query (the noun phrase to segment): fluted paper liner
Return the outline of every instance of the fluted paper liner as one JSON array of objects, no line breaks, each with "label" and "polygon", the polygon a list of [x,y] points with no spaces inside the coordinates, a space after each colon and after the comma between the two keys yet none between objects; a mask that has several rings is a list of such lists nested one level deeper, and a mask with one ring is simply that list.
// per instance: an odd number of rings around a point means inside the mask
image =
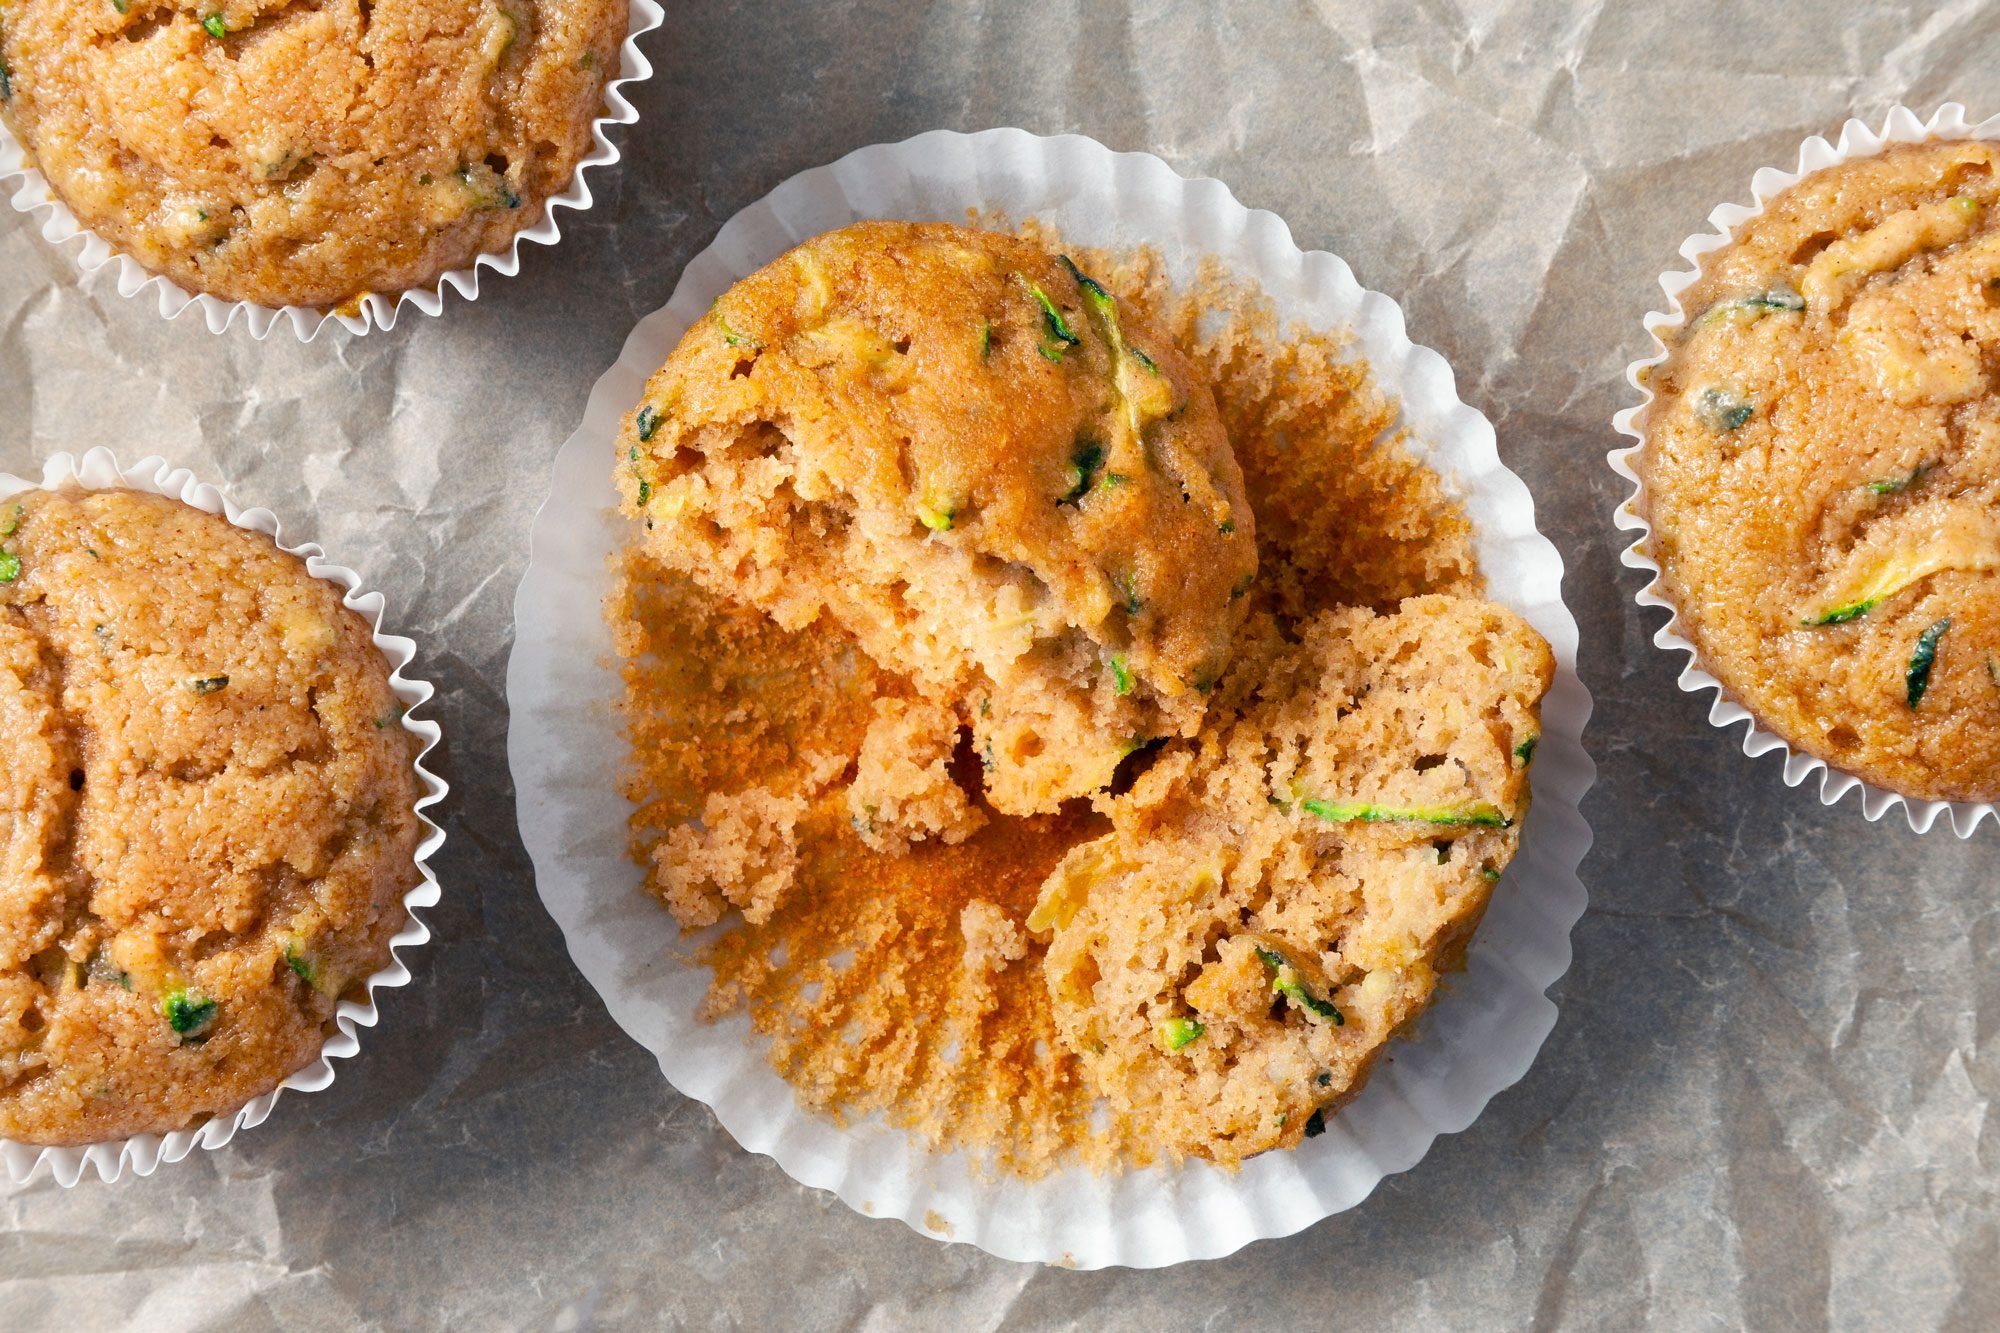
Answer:
[{"label": "fluted paper liner", "polygon": [[[1002,129],[972,135],[938,132],[863,150],[793,178],[733,218],[687,267],[668,305],[641,321],[593,392],[581,425],[560,452],[516,603],[516,642],[509,669],[510,749],[522,833],[543,899],[614,1018],[656,1057],[673,1086],[706,1104],[745,1148],[770,1155],[799,1182],[834,1191],[852,1207],[1009,1258],[1068,1265],[1149,1267],[1227,1254],[1254,1239],[1289,1234],[1361,1201],[1384,1176],[1415,1164],[1438,1134],[1464,1129],[1492,1096],[1523,1075],[1556,1018],[1545,991],[1569,966],[1569,930],[1585,906],[1576,868],[1590,840],[1577,803],[1595,774],[1579,743],[1590,701],[1573,668],[1578,634],[1561,597],[1561,558],[1535,528],[1530,493],[1500,462],[1491,425],[1456,398],[1450,369],[1438,354],[1410,343],[1397,305],[1360,287],[1340,258],[1301,251],[1276,215],[1245,208],[1216,180],[1182,178],[1152,155],[1112,152],[1090,139]],[[1035,1181],[979,1179],[963,1153],[935,1154],[877,1119],[841,1127],[800,1107],[741,1013],[714,1025],[695,1018],[711,976],[679,960],[677,923],[641,886],[641,871],[627,858],[629,804],[619,794],[621,684],[601,604],[611,585],[606,558],[630,539],[612,484],[617,424],[685,330],[726,287],[805,238],[865,217],[963,221],[969,208],[1050,221],[1081,246],[1156,246],[1181,282],[1207,254],[1264,287],[1284,319],[1351,331],[1384,390],[1400,397],[1419,453],[1447,479],[1470,513],[1492,595],[1525,615],[1550,641],[1561,669],[1546,704],[1521,852],[1498,887],[1463,974],[1449,980],[1414,1040],[1397,1041],[1365,1091],[1300,1148],[1257,1156],[1234,1174],[1202,1161],[1098,1176],[1076,1166]]]},{"label": "fluted paper liner", "polygon": [[366,1002],[343,1000],[336,1005],[334,1027],[316,1060],[230,1114],[214,1116],[193,1128],[72,1147],[39,1147],[0,1138],[0,1157],[12,1182],[26,1183],[46,1165],[60,1186],[73,1186],[90,1167],[106,1181],[115,1181],[128,1169],[138,1176],[150,1175],[161,1163],[179,1162],[197,1147],[212,1149],[226,1145],[240,1131],[264,1122],[284,1091],[313,1092],[329,1086],[335,1079],[334,1062],[359,1051],[359,1028],[377,1024],[376,990],[404,986],[412,977],[399,952],[428,942],[430,933],[415,911],[438,903],[441,889],[427,862],[444,842],[444,832],[422,812],[444,798],[448,787],[422,763],[442,737],[437,723],[408,716],[434,694],[431,684],[405,674],[415,659],[414,641],[381,630],[385,600],[379,592],[361,592],[359,574],[325,559],[317,544],[289,545],[282,540],[278,518],[268,509],[241,509],[216,488],[157,457],[147,457],[122,469],[109,449],[97,447],[78,458],[61,452],[47,459],[39,482],[0,472],[0,500],[26,490],[78,486],[88,489],[123,488],[168,496],[272,539],[279,549],[302,559],[309,574],[345,588],[342,603],[369,623],[375,645],[391,668],[390,685],[406,711],[400,725],[422,741],[414,766],[422,789],[414,806],[423,829],[415,855],[421,878],[402,898],[407,920],[390,942],[390,963],[365,979]]},{"label": "fluted paper liner", "polygon": [[1612,515],[1617,528],[1639,534],[1620,556],[1626,566],[1648,572],[1649,582],[1635,596],[1640,607],[1666,607],[1671,616],[1652,638],[1659,648],[1688,654],[1676,685],[1687,694],[1715,690],[1708,721],[1720,730],[1744,723],[1743,752],[1752,758],[1775,752],[1783,754],[1782,779],[1793,788],[1816,778],[1820,802],[1831,807],[1850,793],[1858,793],[1862,812],[1871,822],[1902,806],[1913,830],[1927,833],[1944,814],[1959,837],[1968,839],[1981,820],[1995,815],[1994,803],[1914,800],[1876,786],[1791,746],[1784,738],[1762,726],[1750,710],[1732,698],[1720,680],[1701,667],[1698,647],[1682,633],[1679,613],[1663,590],[1660,565],[1651,553],[1651,528],[1643,513],[1645,487],[1632,462],[1646,439],[1639,420],[1654,398],[1645,377],[1669,356],[1668,337],[1685,325],[1688,317],[1679,296],[1700,277],[1702,258],[1730,243],[1744,223],[1760,215],[1771,200],[1807,175],[1846,160],[1876,155],[1890,145],[1937,139],[2000,139],[2000,116],[1971,125],[1961,104],[1945,103],[1925,122],[1906,106],[1893,107],[1878,133],[1856,118],[1845,122],[1836,145],[1817,135],[1802,142],[1795,170],[1764,167],[1751,177],[1752,205],[1721,204],[1708,217],[1713,230],[1688,236],[1678,251],[1693,267],[1661,274],[1658,282],[1668,299],[1668,310],[1649,312],[1643,320],[1655,346],[1652,354],[1628,365],[1626,377],[1642,401],[1615,414],[1613,427],[1636,443],[1609,452],[1607,462],[1633,489]]},{"label": "fluted paper liner", "polygon": [[130,298],[154,291],[161,317],[174,320],[191,308],[199,309],[210,332],[220,334],[241,314],[253,338],[261,340],[284,321],[302,342],[311,342],[330,321],[359,336],[373,328],[392,329],[405,305],[431,317],[442,313],[447,286],[469,302],[478,299],[482,266],[509,278],[519,271],[524,242],[554,246],[562,236],[555,209],[589,210],[594,200],[584,176],[588,168],[616,163],[621,153],[606,134],[607,126],[636,124],[638,113],[620,88],[650,78],[653,66],[638,50],[637,38],[661,25],[665,13],[657,0],[629,0],[628,26],[617,76],[605,84],[604,113],[592,122],[592,148],[579,162],[565,191],[545,201],[543,215],[532,227],[515,232],[506,249],[479,254],[468,267],[448,271],[431,284],[394,293],[367,293],[351,311],[289,305],[277,307],[193,293],[114,248],[89,228],[59,199],[8,128],[0,123],[0,186],[15,181],[10,201],[17,211],[31,215],[42,212],[42,237],[56,246],[82,238],[74,261],[86,276],[112,265],[119,295]]}]

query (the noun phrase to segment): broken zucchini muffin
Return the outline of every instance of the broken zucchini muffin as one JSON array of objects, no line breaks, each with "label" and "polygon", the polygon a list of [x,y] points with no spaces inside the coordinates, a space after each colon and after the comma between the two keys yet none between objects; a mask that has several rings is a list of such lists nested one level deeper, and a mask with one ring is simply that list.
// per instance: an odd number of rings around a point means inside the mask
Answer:
[{"label": "broken zucchini muffin", "polygon": [[1690,318],[1648,381],[1656,396],[1641,418],[1645,438],[1635,457],[1661,585],[1707,670],[1764,725],[1829,765],[1914,799],[1990,800],[2000,795],[2000,395],[1992,378],[2000,348],[2000,151],[1981,141],[1902,145],[1811,174],[1778,196],[1727,245],[1702,259],[1703,273],[1681,298]]},{"label": "broken zucchini muffin", "polygon": [[[1154,330],[1213,391],[1253,516],[1259,567],[1196,733],[1148,743],[1123,760],[1112,789],[1026,817],[997,807],[967,714],[868,652],[866,639],[818,616],[790,628],[752,599],[725,595],[687,557],[662,549],[658,491],[621,442],[627,497],[650,501],[607,606],[625,676],[633,855],[646,867],[645,887],[689,929],[714,926],[688,953],[714,974],[703,1018],[743,1012],[803,1104],[839,1119],[877,1114],[939,1148],[967,1147],[992,1166],[1033,1178],[1069,1161],[1112,1170],[1193,1156],[1233,1165],[1254,1152],[1295,1144],[1360,1087],[1391,1036],[1412,1022],[1462,952],[1516,844],[1549,652],[1514,615],[1483,600],[1468,519],[1396,428],[1397,410],[1339,336],[1280,328],[1260,295],[1211,267],[1185,293],[1172,290],[1155,258],[1070,251],[1080,271],[1098,274],[1124,320]],[[1040,249],[1061,252],[1060,240],[1029,230]]]},{"label": "broken zucchini muffin", "polygon": [[0,113],[59,197],[87,227],[149,269],[195,292],[275,306],[333,307],[425,285],[507,245],[541,218],[548,198],[565,190],[585,153],[627,30],[626,0],[94,0],[12,0],[0,10]]},{"label": "broken zucchini muffin", "polygon": [[70,1145],[180,1129],[238,1108],[318,1057],[341,998],[359,998],[366,977],[389,964],[389,941],[407,918],[400,899],[420,880],[413,743],[367,623],[342,604],[342,591],[257,534],[163,496],[123,491],[31,491],[0,501],[0,1136],[24,1143]]},{"label": "broken zucchini muffin", "polygon": [[[1210,390],[1176,346],[1069,261],[1013,236],[942,224],[863,222],[810,240],[731,288],[686,334],[626,422],[619,441],[621,493],[661,563],[799,630],[823,616],[932,702],[926,737],[905,736],[939,761],[969,726],[991,806],[1010,815],[1044,812],[1109,785],[1120,759],[1155,737],[1193,735],[1224,667],[1257,561],[1254,517]],[[877,805],[882,838],[950,833],[957,815],[922,815],[906,830]]]},{"label": "broken zucchini muffin", "polygon": [[1314,615],[1295,647],[1276,638],[1238,658],[1228,721],[1170,745],[1127,794],[1104,804],[1113,830],[1072,850],[1045,883],[1026,929],[1047,938],[1046,973],[1057,1031],[1115,1111],[1142,1122],[1171,1156],[1200,1155],[1225,1163],[1317,1133],[1323,1113],[1357,1092],[1388,1039],[1428,1005],[1439,974],[1459,958],[1517,841],[1542,697],[1554,677],[1548,645],[1514,613],[1476,598],[1414,597],[1389,616],[1356,607]]}]

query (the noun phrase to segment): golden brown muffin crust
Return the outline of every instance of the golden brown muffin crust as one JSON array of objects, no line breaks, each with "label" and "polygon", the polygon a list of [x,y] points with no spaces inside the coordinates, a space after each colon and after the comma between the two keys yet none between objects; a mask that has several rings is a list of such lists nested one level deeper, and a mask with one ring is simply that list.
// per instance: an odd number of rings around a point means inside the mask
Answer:
[{"label": "golden brown muffin crust", "polygon": [[538,222],[548,197],[563,191],[584,154],[627,28],[622,0],[10,0],[0,7],[0,58],[9,72],[11,96],[0,108],[54,191],[87,226],[146,266],[195,291],[271,305],[333,306],[365,295],[427,285]]},{"label": "golden brown muffin crust", "polygon": [[1193,734],[1223,667],[1256,564],[1255,520],[1210,391],[1174,344],[1069,263],[1012,236],[941,224],[863,222],[813,239],[732,287],[655,375],[619,438],[623,495],[664,563],[797,629],[825,612],[878,660],[961,712],[987,768],[987,796],[1003,811],[1034,813],[1106,786],[1120,758],[1153,737]]},{"label": "golden brown muffin crust", "polygon": [[399,899],[417,880],[414,751],[370,630],[329,585],[264,538],[167,498],[134,492],[31,492],[0,502],[0,822],[0,1135],[26,1143],[75,1144],[181,1128],[243,1105],[318,1056],[338,1000],[388,961],[388,941],[406,918]]},{"label": "golden brown muffin crust", "polygon": [[1707,669],[1766,726],[1831,765],[1913,798],[1984,800],[2000,795],[2000,398],[1993,377],[2000,364],[2000,156],[1989,143],[1937,142],[1898,148],[1813,173],[1779,197],[1730,244],[1703,260],[1704,274],[1682,298],[1691,320],[1650,380],[1657,396],[1643,418],[1647,439],[1637,458],[1664,587]]}]

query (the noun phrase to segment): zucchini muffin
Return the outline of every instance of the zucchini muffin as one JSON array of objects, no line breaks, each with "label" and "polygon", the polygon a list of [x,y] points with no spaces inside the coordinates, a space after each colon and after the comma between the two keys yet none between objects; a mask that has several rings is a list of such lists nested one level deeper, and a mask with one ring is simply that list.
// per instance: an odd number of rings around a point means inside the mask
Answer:
[{"label": "zucchini muffin", "polygon": [[241,1106],[315,1059],[334,1026],[335,1003],[389,962],[389,939],[406,920],[400,898],[417,882],[414,748],[367,624],[341,604],[341,592],[261,536],[165,497],[124,491],[28,492],[0,502],[0,948],[0,1136],[27,1143],[72,1145],[182,1128]]},{"label": "zucchini muffin", "polygon": [[1044,885],[1025,927],[1048,938],[1044,965],[1057,1030],[1115,1111],[1142,1122],[1173,1157],[1196,1154],[1226,1163],[1318,1133],[1322,1114],[1358,1091],[1389,1038],[1428,1006],[1439,972],[1455,965],[1517,843],[1541,701],[1554,676],[1548,645],[1516,614],[1477,598],[1415,597],[1387,616],[1360,607],[1322,613],[1274,657],[1246,652],[1231,722],[1170,746],[1125,797],[1108,803],[1112,832],[1073,849]]},{"label": "zucchini muffin", "polygon": [[1914,799],[1990,800],[2000,796],[2000,390],[2000,187],[1993,144],[1931,141],[1836,165],[1800,180],[1703,262],[1703,274],[1681,299],[1691,316],[1665,362],[1654,369],[1637,464],[1662,582],[1706,668],[1768,728],[1829,765]]},{"label": "zucchini muffin", "polygon": [[431,283],[539,222],[548,197],[563,192],[585,153],[626,31],[624,0],[10,0],[0,10],[0,110],[58,196],[86,226],[143,265],[195,292],[275,306],[332,307]]},{"label": "zucchini muffin", "polygon": [[[684,337],[625,424],[619,441],[623,498],[662,563],[797,630],[824,616],[941,708],[900,719],[901,744],[949,756],[964,725],[984,770],[984,798],[1006,814],[1040,813],[1108,786],[1121,759],[1154,738],[1193,735],[1225,665],[1257,562],[1254,518],[1211,393],[1173,341],[1135,317],[1072,263],[1015,237],[943,224],[864,222],[813,239],[732,287]],[[879,836],[898,840],[969,827],[920,800],[897,808],[922,812],[904,829],[876,802]]]},{"label": "zucchini muffin", "polygon": [[[1079,270],[1099,274],[1126,336],[1209,387],[1254,518],[1258,575],[1234,604],[1226,660],[1194,733],[1141,746],[1091,798],[1026,816],[1000,808],[983,754],[953,739],[992,694],[983,675],[957,700],[870,648],[871,621],[768,613],[783,582],[752,580],[762,546],[739,560],[718,522],[685,530],[668,499],[723,513],[738,500],[707,493],[710,481],[783,496],[798,452],[780,443],[761,469],[745,449],[734,471],[703,470],[704,427],[684,458],[650,446],[669,435],[674,404],[657,381],[620,447],[635,531],[607,609],[625,675],[633,854],[653,895],[688,929],[716,928],[688,953],[714,973],[702,1016],[744,1013],[803,1104],[847,1121],[877,1114],[940,1148],[972,1148],[990,1165],[1031,1177],[1072,1161],[1113,1169],[1196,1156],[1233,1166],[1252,1153],[1296,1145],[1361,1088],[1390,1039],[1416,1019],[1462,953],[1516,847],[1551,660],[1547,646],[1518,617],[1484,599],[1467,518],[1396,430],[1398,410],[1338,336],[1280,329],[1266,302],[1216,269],[1178,294],[1152,259],[1073,251]],[[968,509],[1004,504],[1003,484],[1046,503],[1047,471],[994,469]],[[753,338],[726,302],[690,336]],[[656,469],[671,461],[682,488],[669,497]],[[1162,573],[1201,576],[1155,550]],[[1042,251],[1060,252],[1059,239],[1027,233]],[[1044,289],[1059,312],[1073,288]]]}]

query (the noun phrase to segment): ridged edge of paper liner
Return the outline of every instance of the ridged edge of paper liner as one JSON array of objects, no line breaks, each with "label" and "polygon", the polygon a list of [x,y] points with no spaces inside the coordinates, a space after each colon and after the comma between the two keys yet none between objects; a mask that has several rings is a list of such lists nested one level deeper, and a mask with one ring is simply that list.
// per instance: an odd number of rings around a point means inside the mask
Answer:
[{"label": "ridged edge of paper liner", "polygon": [[413,806],[423,830],[414,856],[421,878],[401,899],[408,919],[390,942],[390,963],[365,979],[366,1003],[342,999],[335,1007],[335,1027],[315,1060],[230,1114],[215,1116],[197,1126],[160,1135],[146,1134],[78,1147],[44,1147],[0,1139],[0,1156],[13,1183],[28,1183],[45,1166],[63,1188],[75,1185],[89,1167],[109,1183],[129,1169],[137,1176],[151,1175],[161,1164],[181,1161],[196,1148],[215,1149],[266,1120],[283,1092],[317,1092],[335,1081],[334,1061],[359,1052],[359,1029],[379,1022],[375,991],[404,986],[413,978],[399,951],[424,945],[432,936],[416,910],[437,905],[441,888],[428,862],[444,842],[444,832],[424,812],[446,797],[449,787],[422,762],[441,741],[441,729],[435,721],[412,719],[410,712],[433,698],[432,684],[404,673],[417,657],[414,640],[383,632],[381,626],[386,600],[380,592],[360,592],[361,578],[355,571],[327,560],[317,543],[285,544],[276,515],[266,508],[241,509],[216,487],[154,455],[122,469],[109,449],[97,446],[78,458],[64,451],[46,458],[39,482],[0,472],[0,500],[27,490],[55,490],[71,484],[90,490],[126,488],[166,496],[270,538],[278,549],[303,560],[309,575],[343,587],[342,604],[368,621],[375,646],[391,667],[390,685],[405,712],[400,725],[422,742],[413,764],[422,791]]}]

